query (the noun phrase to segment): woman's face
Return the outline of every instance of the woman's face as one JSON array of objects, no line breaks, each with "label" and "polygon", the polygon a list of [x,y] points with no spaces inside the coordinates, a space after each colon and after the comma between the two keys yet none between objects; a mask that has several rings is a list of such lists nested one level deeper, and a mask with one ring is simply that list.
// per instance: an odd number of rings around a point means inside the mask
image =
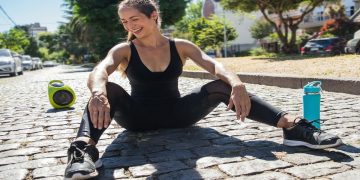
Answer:
[{"label": "woman's face", "polygon": [[132,33],[138,38],[140,38],[146,36],[146,35],[151,33],[157,26],[156,22],[157,14],[155,11],[151,14],[150,18],[136,9],[134,8],[120,8],[119,13],[120,19],[125,29],[126,30]]}]

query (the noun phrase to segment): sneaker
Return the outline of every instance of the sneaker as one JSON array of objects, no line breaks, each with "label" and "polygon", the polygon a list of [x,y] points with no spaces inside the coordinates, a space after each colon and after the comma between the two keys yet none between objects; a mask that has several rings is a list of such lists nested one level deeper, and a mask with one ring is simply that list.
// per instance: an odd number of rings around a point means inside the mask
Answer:
[{"label": "sneaker", "polygon": [[296,123],[295,123],[293,127],[289,128],[283,128],[283,132],[284,138],[283,144],[289,146],[305,146],[314,149],[323,149],[327,148],[334,147],[341,145],[342,143],[341,139],[338,136],[330,134],[318,129],[305,119],[301,119]]},{"label": "sneaker", "polygon": [[87,179],[95,177],[99,174],[96,169],[102,166],[102,164],[99,158],[99,152],[95,146],[93,145],[87,145],[85,142],[81,141],[76,141],[74,142],[73,142],[68,150],[68,162],[67,166],[65,170],[65,179]]}]

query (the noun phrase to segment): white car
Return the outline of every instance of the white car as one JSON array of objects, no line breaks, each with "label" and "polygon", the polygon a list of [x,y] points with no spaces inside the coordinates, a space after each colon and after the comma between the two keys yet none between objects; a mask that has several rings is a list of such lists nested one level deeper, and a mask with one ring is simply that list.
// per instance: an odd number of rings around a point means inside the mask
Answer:
[{"label": "white car", "polygon": [[35,65],[33,61],[32,60],[31,56],[27,55],[23,55],[22,58],[22,65],[24,70],[33,70],[35,69]]},{"label": "white car", "polygon": [[43,67],[43,65],[41,59],[38,57],[33,57],[32,59],[35,64],[35,69],[42,69]]},{"label": "white car", "polygon": [[8,49],[0,49],[0,74],[8,74],[11,76],[22,75],[23,73],[22,63],[21,60],[20,55],[17,54],[13,52]]}]

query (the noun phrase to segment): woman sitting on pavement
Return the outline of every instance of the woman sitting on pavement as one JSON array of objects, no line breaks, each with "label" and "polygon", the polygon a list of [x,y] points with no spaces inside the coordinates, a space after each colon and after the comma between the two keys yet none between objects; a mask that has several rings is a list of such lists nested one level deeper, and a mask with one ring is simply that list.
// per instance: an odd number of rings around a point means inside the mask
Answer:
[{"label": "woman sitting on pavement", "polygon": [[[237,75],[228,71],[218,62],[208,56],[192,42],[180,39],[170,39],[162,35],[160,31],[160,19],[157,5],[151,0],[124,0],[119,4],[118,11],[122,24],[129,34],[128,41],[114,46],[109,52],[105,59],[98,64],[91,73],[88,80],[88,86],[91,92],[91,97],[85,109],[77,137],[68,150],[68,164],[65,171],[65,178],[71,179],[82,178],[90,178],[98,175],[96,168],[100,166],[99,153],[95,146],[113,118],[121,126],[130,131],[142,131],[166,128],[183,128],[191,126],[203,118],[213,110],[221,103],[227,104],[227,109],[236,112],[236,118],[242,121],[247,118],[276,127],[283,128],[284,138],[284,144],[291,146],[306,146],[310,148],[319,149],[338,146],[342,143],[339,137],[319,131],[304,119],[294,117],[274,107],[253,94],[247,92],[246,88]],[[219,79],[206,84],[181,97],[178,88],[178,79],[182,71],[183,66],[189,58],[205,70],[219,78]],[[128,77],[131,87],[131,96],[122,87],[114,83],[108,82],[108,76],[117,69]]]}]

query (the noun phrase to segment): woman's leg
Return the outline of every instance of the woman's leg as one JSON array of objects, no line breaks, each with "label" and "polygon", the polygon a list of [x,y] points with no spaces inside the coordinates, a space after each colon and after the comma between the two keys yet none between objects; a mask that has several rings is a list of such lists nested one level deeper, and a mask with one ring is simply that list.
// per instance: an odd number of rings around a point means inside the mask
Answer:
[{"label": "woman's leg", "polygon": [[[221,103],[225,103],[227,105],[230,97],[231,91],[231,86],[220,80],[215,80],[204,85],[200,88],[195,90],[191,93],[179,99],[179,101],[174,105],[172,114],[174,115],[174,120],[168,126],[176,126],[183,127],[188,126],[195,123],[207,115]],[[255,95],[248,93],[251,101],[251,109],[248,118],[260,122],[273,126],[278,126],[279,119],[286,119],[290,116],[285,116],[287,113],[278,109],[261,99]],[[234,107],[232,110],[234,111]]]},{"label": "woman's leg", "polygon": [[[131,118],[130,110],[133,103],[131,98],[127,92],[120,86],[112,82],[108,82],[106,86],[107,92],[107,96],[110,106],[110,118],[113,119],[116,111],[120,111],[116,114],[121,114],[122,118],[121,123],[126,126],[129,126],[125,123]],[[102,129],[94,128],[93,124],[90,118],[90,114],[88,108],[88,104],[85,109],[83,114],[81,123],[78,132],[77,136],[77,140],[82,140],[86,142],[87,139],[90,144],[97,143],[103,133],[107,129],[103,127]]]},{"label": "woman's leg", "polygon": [[[306,120],[301,118],[295,118],[269,104],[253,94],[249,93],[249,95],[251,102],[251,109],[248,118],[260,122],[273,126],[283,128],[284,138],[284,144],[290,146],[304,146],[315,149],[321,149],[338,146],[342,144],[341,140],[338,136],[327,133],[317,129]],[[173,109],[173,117],[171,123],[168,124],[169,127],[184,127],[192,125],[204,117],[216,107],[221,102],[228,104],[231,91],[231,87],[221,80],[217,80],[206,84],[200,88],[181,98],[175,105]],[[299,120],[296,123],[295,120]]]},{"label": "woman's leg", "polygon": [[[98,173],[96,169],[101,166],[101,162],[99,159],[99,152],[95,146],[106,128],[100,129],[96,129],[93,125],[90,118],[90,114],[87,105],[85,109],[77,136],[76,140],[72,142],[68,151],[68,164],[65,170],[65,178],[72,179],[84,179],[93,177],[97,176]],[[133,104],[133,101],[125,90],[117,84],[109,82],[106,86],[107,92],[107,97],[110,104],[110,116],[112,120],[117,113],[121,118],[121,120],[117,120],[118,124],[120,122],[122,126],[129,127],[135,126],[131,122],[131,113],[130,109]]]}]

